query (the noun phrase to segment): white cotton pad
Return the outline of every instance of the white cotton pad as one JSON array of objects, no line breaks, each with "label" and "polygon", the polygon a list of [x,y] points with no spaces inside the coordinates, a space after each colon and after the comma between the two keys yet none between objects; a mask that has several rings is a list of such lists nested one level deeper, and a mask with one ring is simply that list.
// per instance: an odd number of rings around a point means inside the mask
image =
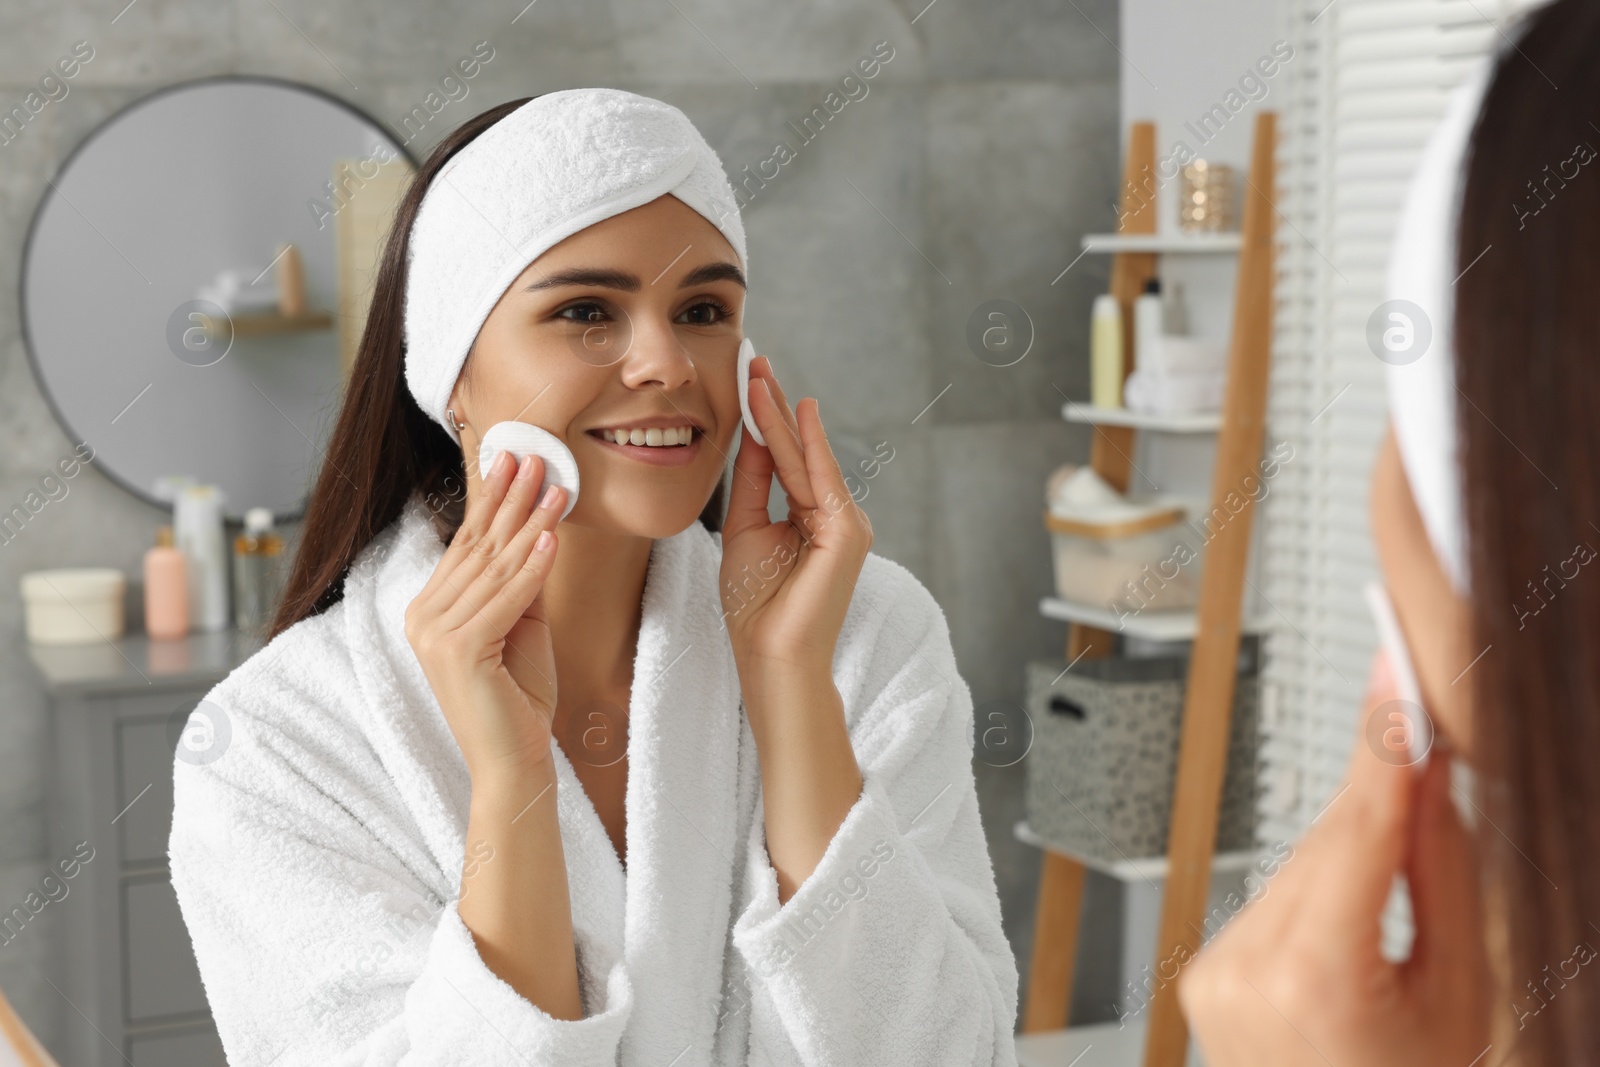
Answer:
[{"label": "white cotton pad", "polygon": [[561,518],[565,518],[576,504],[579,494],[579,471],[574,455],[559,438],[538,426],[518,421],[507,421],[494,424],[483,437],[478,457],[480,477],[486,477],[497,451],[504,450],[511,452],[518,460],[530,454],[539,456],[544,462],[544,475],[537,497],[541,499],[551,484],[561,485],[567,492],[567,500]]},{"label": "white cotton pad", "polygon": [[737,366],[737,385],[745,429],[755,442],[760,445],[765,445],[764,437],[757,426],[749,403],[750,375],[750,365],[756,354],[753,344],[747,336],[741,343]]}]

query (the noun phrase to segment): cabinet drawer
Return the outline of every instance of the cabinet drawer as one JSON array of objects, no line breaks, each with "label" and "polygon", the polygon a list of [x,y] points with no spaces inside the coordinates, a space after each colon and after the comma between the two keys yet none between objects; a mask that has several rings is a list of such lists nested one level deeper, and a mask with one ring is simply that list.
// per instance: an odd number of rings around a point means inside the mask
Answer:
[{"label": "cabinet drawer", "polygon": [[[122,839],[123,863],[132,864],[152,861],[165,862],[172,815],[174,749],[170,740],[167,718],[163,717],[125,718],[116,725],[115,736],[117,769],[117,820]],[[193,705],[195,701],[173,696],[172,710]]]},{"label": "cabinet drawer", "polygon": [[123,954],[126,1019],[135,1022],[209,1011],[191,945],[173,889],[165,879],[151,878],[125,880],[122,885],[122,914],[125,945]]},{"label": "cabinet drawer", "polygon": [[204,1029],[192,1032],[133,1036],[129,1038],[127,1058],[136,1067],[227,1067],[224,1051],[215,1030],[209,1026]]}]

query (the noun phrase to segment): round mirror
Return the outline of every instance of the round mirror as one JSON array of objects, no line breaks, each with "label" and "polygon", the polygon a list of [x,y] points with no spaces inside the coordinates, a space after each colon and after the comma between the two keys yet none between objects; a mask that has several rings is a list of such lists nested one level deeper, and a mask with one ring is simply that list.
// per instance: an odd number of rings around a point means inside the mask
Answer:
[{"label": "round mirror", "polygon": [[370,117],[322,91],[270,78],[226,76],[177,85],[143,98],[110,118],[77,147],[44,192],[24,246],[21,302],[25,345],[44,393],[73,444],[92,449],[95,465],[135,495],[165,507],[161,481],[174,475],[221,487],[230,519],[257,505],[288,519],[300,517],[358,345],[382,240],[416,161]]}]

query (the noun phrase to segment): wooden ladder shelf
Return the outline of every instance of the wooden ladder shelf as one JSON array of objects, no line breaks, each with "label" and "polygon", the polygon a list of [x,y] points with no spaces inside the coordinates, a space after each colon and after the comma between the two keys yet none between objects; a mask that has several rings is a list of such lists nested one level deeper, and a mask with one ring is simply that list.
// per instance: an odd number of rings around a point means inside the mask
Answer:
[{"label": "wooden ladder shelf", "polygon": [[[1219,804],[1225,773],[1254,501],[1244,493],[1245,507],[1211,535],[1201,576],[1196,633],[1189,663],[1167,856],[1168,865],[1154,965],[1198,952],[1216,838]],[[1272,313],[1276,115],[1267,111],[1257,115],[1244,206],[1222,425],[1218,434],[1211,498],[1215,507],[1256,472],[1263,445]],[[1086,868],[1078,859],[1046,849],[1041,872],[1028,997],[1023,1016],[1023,1033],[1058,1030],[1067,1025]],[[1122,188],[1120,234],[1156,233],[1155,129],[1142,121],[1131,128]],[[1182,1067],[1189,1037],[1177,1000],[1177,982],[1159,985],[1150,1002],[1143,1067]],[[1155,252],[1117,251],[1112,262],[1111,291],[1122,307],[1126,372],[1133,371],[1132,303],[1157,268]],[[1099,425],[1092,446],[1091,467],[1119,491],[1127,491],[1135,443],[1133,427]],[[1113,643],[1111,632],[1073,623],[1067,639],[1066,660],[1109,656]]]}]

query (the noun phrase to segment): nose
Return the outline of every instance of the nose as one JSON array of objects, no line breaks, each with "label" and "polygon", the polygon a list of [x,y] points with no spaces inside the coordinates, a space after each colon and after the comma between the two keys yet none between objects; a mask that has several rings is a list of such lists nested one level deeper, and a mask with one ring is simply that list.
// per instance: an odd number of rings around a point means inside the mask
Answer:
[{"label": "nose", "polygon": [[697,377],[697,370],[690,353],[681,343],[671,322],[646,322],[636,319],[633,323],[631,342],[620,364],[623,383],[634,389],[655,386],[668,392],[694,382]]}]

